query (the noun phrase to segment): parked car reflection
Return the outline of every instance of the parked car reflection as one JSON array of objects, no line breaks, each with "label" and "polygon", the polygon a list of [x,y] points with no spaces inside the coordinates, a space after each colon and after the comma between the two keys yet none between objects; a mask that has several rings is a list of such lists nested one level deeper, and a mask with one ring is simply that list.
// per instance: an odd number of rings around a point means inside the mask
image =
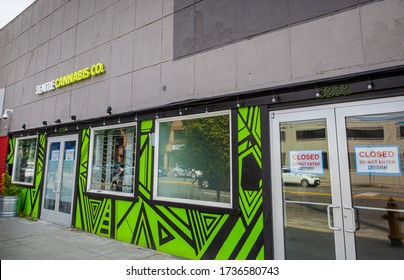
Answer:
[{"label": "parked car reflection", "polygon": [[320,178],[319,178],[315,175],[314,174],[304,173],[297,171],[292,170],[289,168],[284,167],[283,169],[282,167],[282,179],[284,184],[295,184],[300,185],[303,187],[307,187],[311,186],[315,187],[319,185],[320,185]]},{"label": "parked car reflection", "polygon": [[187,167],[185,167],[181,165],[178,165],[173,168],[171,173],[173,177],[189,177],[194,179],[199,177],[203,175],[202,171]]}]

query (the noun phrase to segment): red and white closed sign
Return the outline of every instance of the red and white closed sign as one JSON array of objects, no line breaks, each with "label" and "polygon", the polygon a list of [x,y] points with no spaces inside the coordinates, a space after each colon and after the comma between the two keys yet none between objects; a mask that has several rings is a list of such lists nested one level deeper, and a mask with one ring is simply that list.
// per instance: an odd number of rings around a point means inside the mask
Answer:
[{"label": "red and white closed sign", "polygon": [[300,150],[298,151],[289,151],[289,155],[290,165],[291,170],[305,173],[320,174],[324,174],[323,160],[322,151],[320,150]]},{"label": "red and white closed sign", "polygon": [[398,146],[360,146],[358,145],[354,147],[355,151],[355,159],[357,174],[372,174],[379,175],[396,176],[400,176],[401,174],[400,151]]}]

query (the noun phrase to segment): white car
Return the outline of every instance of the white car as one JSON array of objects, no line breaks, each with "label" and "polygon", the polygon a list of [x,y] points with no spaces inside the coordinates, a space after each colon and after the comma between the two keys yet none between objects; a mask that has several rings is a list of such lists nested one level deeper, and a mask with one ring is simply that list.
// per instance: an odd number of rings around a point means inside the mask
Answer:
[{"label": "white car", "polygon": [[202,171],[193,169],[194,168],[187,168],[180,165],[177,165],[177,166],[173,168],[171,173],[173,177],[190,177],[194,179],[199,177],[203,175]]},{"label": "white car", "polygon": [[300,185],[303,187],[307,187],[311,186],[315,187],[319,185],[320,185],[320,178],[313,174],[305,173],[297,171],[295,172],[292,170],[288,168],[282,168],[282,179],[284,184],[295,184]]}]

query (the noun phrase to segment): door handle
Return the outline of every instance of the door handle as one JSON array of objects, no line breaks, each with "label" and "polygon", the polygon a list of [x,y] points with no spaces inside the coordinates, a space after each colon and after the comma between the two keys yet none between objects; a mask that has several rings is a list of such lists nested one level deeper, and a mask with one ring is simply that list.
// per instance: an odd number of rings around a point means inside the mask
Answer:
[{"label": "door handle", "polygon": [[59,193],[60,189],[60,183],[62,182],[58,181],[53,182],[55,183],[53,186],[53,192],[55,193]]},{"label": "door handle", "polygon": [[342,228],[333,227],[331,224],[331,209],[334,208],[340,208],[340,206],[336,205],[329,205],[328,204],[327,209],[328,225],[330,229],[336,231],[340,231],[341,229]]},{"label": "door handle", "polygon": [[347,229],[344,231],[351,233],[355,233],[356,229],[355,222],[355,212],[354,208],[350,207],[344,207],[344,209],[352,211],[351,212],[353,225],[353,229]]}]

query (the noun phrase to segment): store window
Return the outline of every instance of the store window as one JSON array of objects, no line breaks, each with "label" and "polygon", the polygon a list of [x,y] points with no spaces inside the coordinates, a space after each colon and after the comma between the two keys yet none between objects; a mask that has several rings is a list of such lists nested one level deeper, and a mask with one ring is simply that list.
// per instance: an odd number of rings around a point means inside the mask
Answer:
[{"label": "store window", "polygon": [[190,117],[181,117],[156,120],[155,163],[154,198],[158,200],[228,208],[232,208],[231,173],[231,161],[230,112],[226,112],[201,114]]},{"label": "store window", "polygon": [[93,128],[91,135],[90,162],[88,186],[89,191],[103,192],[113,194],[130,195],[134,192],[135,178],[136,125],[134,123],[124,126],[114,126],[97,128]]},{"label": "store window", "polygon": [[14,159],[12,175],[12,182],[17,184],[28,185],[33,185],[35,173],[36,148],[37,146],[37,137],[26,137],[24,138],[17,138],[16,143]]}]

